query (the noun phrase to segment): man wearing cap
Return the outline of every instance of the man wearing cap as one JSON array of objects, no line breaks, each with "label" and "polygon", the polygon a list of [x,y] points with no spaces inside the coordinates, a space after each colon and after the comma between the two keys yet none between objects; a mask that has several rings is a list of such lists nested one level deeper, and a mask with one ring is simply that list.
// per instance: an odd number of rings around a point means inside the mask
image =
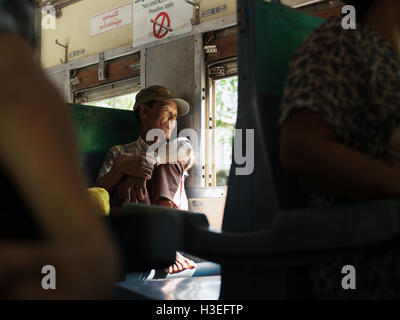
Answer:
[{"label": "man wearing cap", "polygon": [[[164,206],[187,210],[188,205],[184,187],[184,179],[194,162],[194,154],[192,146],[187,138],[180,138],[170,141],[171,133],[176,126],[177,117],[185,115],[189,112],[189,105],[186,101],[174,97],[169,89],[162,86],[154,85],[140,91],[136,97],[136,101],[133,110],[141,128],[141,134],[137,140],[131,143],[112,147],[106,156],[97,180],[97,185],[107,190],[110,195],[111,213],[119,209],[123,203],[132,202]],[[161,145],[163,139],[155,141],[147,139],[148,133],[155,129],[164,134],[164,141],[168,142],[167,147],[173,152],[156,152],[154,161],[150,161],[147,152],[150,146],[156,143]],[[177,253],[177,262],[168,269],[170,273],[178,272],[194,266],[193,262],[183,257]]]}]

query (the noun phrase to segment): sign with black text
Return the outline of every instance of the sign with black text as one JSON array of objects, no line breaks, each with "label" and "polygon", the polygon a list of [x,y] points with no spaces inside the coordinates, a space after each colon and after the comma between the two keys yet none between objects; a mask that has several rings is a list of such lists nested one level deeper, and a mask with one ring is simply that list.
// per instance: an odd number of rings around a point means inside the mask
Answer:
[{"label": "sign with black text", "polygon": [[182,34],[192,32],[192,27],[191,20],[193,16],[193,6],[187,3],[183,0],[134,0],[133,2],[134,26],[133,47],[139,46],[144,44]]}]

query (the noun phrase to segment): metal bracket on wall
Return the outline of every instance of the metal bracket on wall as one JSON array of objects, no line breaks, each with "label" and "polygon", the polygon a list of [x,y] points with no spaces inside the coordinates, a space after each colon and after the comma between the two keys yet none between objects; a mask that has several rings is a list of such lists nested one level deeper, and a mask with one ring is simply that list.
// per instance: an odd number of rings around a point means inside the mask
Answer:
[{"label": "metal bracket on wall", "polygon": [[98,79],[99,81],[106,80],[107,78],[105,70],[105,56],[104,52],[103,52],[99,54],[99,58],[98,75]]},{"label": "metal bracket on wall", "polygon": [[63,65],[64,64],[68,63],[68,44],[66,45],[61,44],[58,40],[57,38],[55,41],[55,43],[58,45],[64,48],[65,50],[65,58],[64,62],[61,58],[60,61]]},{"label": "metal bracket on wall", "polygon": [[192,25],[195,25],[200,24],[200,5],[197,3],[189,0],[185,0],[186,3],[191,5],[194,6],[195,10],[195,17],[192,19],[191,20]]}]

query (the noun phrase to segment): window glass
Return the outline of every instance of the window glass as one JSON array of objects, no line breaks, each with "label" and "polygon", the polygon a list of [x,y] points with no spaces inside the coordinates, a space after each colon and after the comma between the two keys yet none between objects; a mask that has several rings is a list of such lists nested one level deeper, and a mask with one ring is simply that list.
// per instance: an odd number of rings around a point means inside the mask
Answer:
[{"label": "window glass", "polygon": [[228,180],[230,169],[232,162],[232,148],[237,116],[238,102],[238,76],[215,80],[215,117],[216,121],[215,144],[215,157],[216,179],[216,186],[224,186],[228,185]]},{"label": "window glass", "polygon": [[133,110],[133,108],[135,101],[136,96],[138,92],[134,92],[129,94],[115,97],[103,100],[95,101],[86,104],[93,106],[109,108],[127,110]]}]

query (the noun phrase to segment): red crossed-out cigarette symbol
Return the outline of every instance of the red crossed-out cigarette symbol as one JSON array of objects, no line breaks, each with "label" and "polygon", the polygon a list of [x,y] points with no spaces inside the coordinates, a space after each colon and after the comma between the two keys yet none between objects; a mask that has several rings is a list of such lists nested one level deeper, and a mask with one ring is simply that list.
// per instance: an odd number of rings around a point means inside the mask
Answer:
[{"label": "red crossed-out cigarette symbol", "polygon": [[166,33],[174,31],[170,28],[170,18],[166,12],[162,12],[157,15],[156,19],[152,19],[150,20],[153,24],[153,33],[155,37],[159,39],[163,38],[168,34]]}]

